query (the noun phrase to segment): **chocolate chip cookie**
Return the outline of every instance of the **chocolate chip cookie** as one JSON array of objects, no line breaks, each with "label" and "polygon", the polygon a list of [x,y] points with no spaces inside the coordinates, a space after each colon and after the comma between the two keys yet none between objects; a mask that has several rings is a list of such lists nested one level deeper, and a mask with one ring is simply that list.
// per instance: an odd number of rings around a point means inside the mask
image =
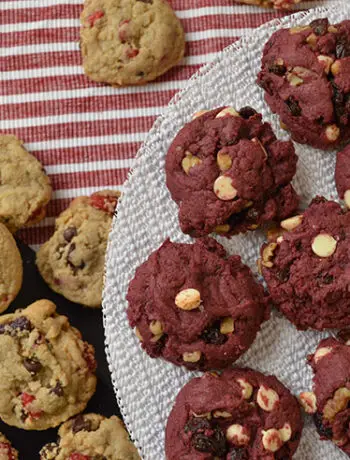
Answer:
[{"label": "chocolate chip cookie", "polygon": [[335,173],[335,180],[338,193],[339,197],[345,201],[346,206],[350,209],[350,145],[349,145],[337,154]]},{"label": "chocolate chip cookie", "polygon": [[94,81],[108,83],[112,85],[127,85],[144,84],[160,76],[178,63],[184,55],[184,33],[180,22],[168,3],[164,0],[85,0],[85,5],[81,17],[81,48],[84,71]]},{"label": "chocolate chip cookie", "polygon": [[137,269],[134,277],[129,286],[127,297],[129,304],[127,313],[130,324],[135,330],[145,351],[152,357],[161,357],[177,365],[183,365],[191,369],[202,369],[222,368],[233,362],[248,349],[254,340],[262,322],[270,316],[264,289],[255,281],[249,268],[243,265],[239,256],[228,257],[224,248],[213,239],[206,238],[191,244],[172,243],[168,240],[157,250]]},{"label": "chocolate chip cookie", "polygon": [[58,432],[60,438],[58,442],[46,445],[40,452],[40,460],[46,460],[139,460],[140,458],[135,447],[131,442],[122,422],[118,417],[114,416],[107,418],[101,415],[95,414],[82,414],[68,421],[61,426]]},{"label": "chocolate chip cookie", "polygon": [[48,300],[39,300],[26,308],[7,315],[0,316],[0,393],[0,417],[7,424],[28,430],[43,430],[56,426],[82,411],[95,391],[96,383],[95,371],[96,365],[93,347],[82,340],[80,332],[71,326],[67,318],[57,314],[55,305]]},{"label": "chocolate chip cookie", "polygon": [[49,286],[55,291],[61,294],[71,301],[90,307],[101,307],[105,256],[107,242],[112,220],[120,194],[118,191],[104,190],[93,194],[89,197],[79,197],[73,200],[69,207],[56,219],[55,233],[39,250],[37,254],[37,265],[42,276]]},{"label": "chocolate chip cookie", "polygon": [[304,213],[283,221],[281,225],[286,231],[275,240],[262,246],[260,263],[262,272],[274,303],[298,329],[315,329],[340,328],[350,325],[350,297],[349,284],[350,262],[349,246],[350,242],[350,212],[344,213],[339,204],[317,196],[312,202],[310,206]]},{"label": "chocolate chip cookie", "polygon": [[349,408],[350,396],[350,331],[342,331],[339,335],[339,341],[335,338],[328,338],[321,341],[318,346],[314,354],[308,357],[309,363],[314,371],[313,386],[313,391],[307,391],[300,394],[300,401],[306,412],[313,415],[315,424],[318,432],[322,440],[331,440],[350,457],[350,408]]},{"label": "chocolate chip cookie", "polygon": [[38,222],[44,218],[46,213],[46,207],[51,197],[52,192],[50,181],[41,164],[35,157],[27,152],[23,147],[23,142],[19,140],[13,135],[0,135],[0,222],[6,225],[12,233],[21,228],[32,225]]},{"label": "chocolate chip cookie", "polygon": [[182,231],[196,237],[204,236],[214,231],[227,236],[255,229],[266,222],[283,219],[295,211],[298,205],[299,199],[290,183],[296,171],[297,158],[292,142],[284,142],[277,140],[269,124],[263,123],[261,115],[249,107],[242,108],[239,112],[230,107],[196,113],[194,119],[183,127],[172,142],[166,158],[166,183],[173,199],[179,206],[179,219]]},{"label": "chocolate chip cookie", "polygon": [[14,239],[12,235],[4,225],[0,223],[0,303],[0,313],[4,311],[15,298],[21,288],[23,276],[23,268],[21,256]]},{"label": "chocolate chip cookie", "polygon": [[166,452],[167,460],[189,459],[194,460],[219,460],[236,459],[255,460],[259,459],[274,460],[283,460],[292,459],[300,440],[303,424],[297,400],[283,384],[274,376],[266,376],[254,370],[239,368],[225,370],[221,375],[214,373],[208,373],[199,378],[195,378],[185,385],[178,395],[167,422],[166,433]]},{"label": "chocolate chip cookie", "polygon": [[242,3],[246,4],[259,6],[264,7],[272,7],[276,9],[288,9],[292,7],[294,5],[300,3],[301,0],[233,0],[237,3]]},{"label": "chocolate chip cookie", "polygon": [[289,29],[281,29],[274,33],[265,46],[262,61],[262,69],[258,76],[258,83],[265,91],[265,99],[273,112],[278,114],[282,123],[290,132],[295,141],[322,149],[332,148],[350,139],[350,20],[344,21],[340,24],[330,25],[327,18],[322,18],[311,22],[309,26],[297,27]]},{"label": "chocolate chip cookie", "polygon": [[18,460],[18,452],[11,445],[11,444],[1,432],[0,434],[0,459],[3,460]]}]

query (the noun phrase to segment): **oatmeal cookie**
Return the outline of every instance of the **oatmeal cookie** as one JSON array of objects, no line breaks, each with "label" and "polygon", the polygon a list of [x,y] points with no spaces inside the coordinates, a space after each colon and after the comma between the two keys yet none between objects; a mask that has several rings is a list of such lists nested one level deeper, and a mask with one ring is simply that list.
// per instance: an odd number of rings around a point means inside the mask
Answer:
[{"label": "oatmeal cookie", "polygon": [[1,432],[0,434],[0,460],[18,460],[18,454],[17,450],[12,447],[11,444]]}]

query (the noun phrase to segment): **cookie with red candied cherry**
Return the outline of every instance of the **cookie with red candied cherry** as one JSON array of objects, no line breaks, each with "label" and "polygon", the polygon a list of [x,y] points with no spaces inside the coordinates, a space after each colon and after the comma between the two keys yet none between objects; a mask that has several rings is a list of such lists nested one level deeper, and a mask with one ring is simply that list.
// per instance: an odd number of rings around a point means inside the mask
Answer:
[{"label": "cookie with red candied cherry", "polygon": [[45,299],[36,302],[24,309],[0,317],[0,386],[1,390],[0,405],[0,418],[7,424],[28,430],[45,430],[58,425],[84,410],[96,387],[96,379],[95,372],[96,364],[93,347],[82,339],[80,332],[69,324],[68,318],[57,314],[55,304]]},{"label": "cookie with red candied cherry", "polygon": [[94,81],[108,83],[112,85],[127,85],[144,84],[160,76],[178,63],[183,58],[185,43],[182,25],[166,0],[86,0],[81,17],[81,49],[83,60],[83,65],[86,75]]},{"label": "cookie with red candied cherry", "polygon": [[344,200],[347,207],[350,209],[350,144],[341,151],[337,153],[335,173],[335,181],[339,198]]},{"label": "cookie with red candied cherry", "polygon": [[63,424],[58,431],[59,438],[58,442],[48,444],[41,449],[40,454],[40,460],[141,460],[136,449],[130,440],[127,432],[121,420],[115,416],[108,418],[98,414],[88,413],[90,414],[81,414]]},{"label": "cookie with red candied cherry", "polygon": [[292,458],[299,444],[303,426],[300,408],[297,400],[283,384],[275,376],[268,376],[250,369],[236,368],[223,371],[221,375],[214,373],[207,373],[200,377],[190,380],[179,393],[167,422],[165,446],[167,460],[189,459],[194,460],[226,460],[230,459],[251,460],[288,460]]},{"label": "cookie with red candied cherry", "polygon": [[37,254],[37,265],[43,278],[52,289],[74,302],[90,307],[100,307],[102,299],[102,290],[105,258],[108,236],[120,193],[120,191],[105,190],[95,193],[88,197],[84,196],[74,199],[66,210],[56,219],[55,232],[49,240],[41,246]]},{"label": "cookie with red candied cherry", "polygon": [[12,447],[10,442],[7,439],[1,432],[0,434],[0,459],[3,460],[18,460],[18,454],[17,450]]}]

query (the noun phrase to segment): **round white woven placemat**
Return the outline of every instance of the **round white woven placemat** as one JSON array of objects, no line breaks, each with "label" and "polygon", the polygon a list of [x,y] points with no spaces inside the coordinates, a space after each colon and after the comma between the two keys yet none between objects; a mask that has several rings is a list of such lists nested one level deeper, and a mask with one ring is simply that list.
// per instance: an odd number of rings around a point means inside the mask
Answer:
[{"label": "round white woven placemat", "polygon": [[[126,313],[127,303],[125,299],[128,286],[136,268],[168,237],[177,242],[190,242],[190,238],[182,233],[178,225],[177,206],[171,199],[165,184],[164,159],[169,146],[176,133],[190,119],[192,114],[200,109],[228,105],[238,108],[250,105],[263,114],[264,120],[271,122],[278,137],[286,137],[286,133],[280,129],[277,116],[272,115],[263,98],[263,91],[255,84],[263,46],[274,30],[298,24],[307,24],[316,18],[326,16],[334,23],[350,18],[350,5],[347,0],[329,8],[322,7],[271,22],[256,30],[253,35],[240,40],[226,49],[211,63],[198,72],[189,82],[188,87],[176,96],[164,114],[157,120],[138,154],[134,169],[125,186],[125,191],[118,208],[118,216],[114,223],[110,238],[106,264],[106,281],[103,306],[106,340],[106,350],[113,382],[121,411],[130,433],[145,460],[164,460],[164,433],[167,418],[177,393],[194,374],[160,359],[151,359],[142,351],[138,340],[128,324]],[[311,388],[311,372],[305,362],[306,355],[314,350],[319,340],[328,334],[313,332],[298,332],[281,316],[275,313],[263,327],[251,349],[239,360],[238,364],[250,366],[266,373],[273,373],[295,393]],[[305,205],[318,193],[330,198],[337,198],[333,179],[335,159],[334,155],[296,144],[296,150],[299,157],[298,169],[294,184]],[[299,460],[339,460],[348,458],[329,442],[319,441],[311,420],[307,419],[301,443],[295,458]],[[230,239],[219,238],[230,253],[238,253],[254,271],[263,235],[258,232],[253,232]]]}]

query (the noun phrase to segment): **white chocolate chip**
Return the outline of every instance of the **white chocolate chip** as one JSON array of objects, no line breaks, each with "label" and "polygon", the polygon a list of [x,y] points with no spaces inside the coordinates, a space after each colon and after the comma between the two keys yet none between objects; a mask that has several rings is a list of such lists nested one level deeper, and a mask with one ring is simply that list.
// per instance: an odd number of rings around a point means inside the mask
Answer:
[{"label": "white chocolate chip", "polygon": [[226,438],[230,443],[234,445],[239,446],[247,445],[250,441],[250,437],[247,430],[242,425],[238,424],[233,424],[228,427],[226,431]]},{"label": "white chocolate chip", "polygon": [[214,229],[216,233],[221,234],[221,233],[225,233],[229,232],[230,229],[230,225],[228,224],[222,224],[224,225],[219,225],[214,228],[216,229]]},{"label": "white chocolate chip", "polygon": [[194,113],[192,117],[192,121],[193,120],[201,116],[209,111],[209,110],[204,109]]},{"label": "white chocolate chip", "polygon": [[317,38],[316,34],[312,33],[307,37],[306,41],[308,44],[313,49],[315,49],[317,42]]},{"label": "white chocolate chip", "polygon": [[293,34],[297,34],[306,30],[311,30],[311,27],[309,26],[297,26],[289,29],[289,33],[293,35]]},{"label": "white chocolate chip", "polygon": [[184,310],[191,310],[195,309],[199,307],[201,302],[200,292],[197,289],[189,288],[181,291],[177,294],[175,300],[175,304],[180,308]]},{"label": "white chocolate chip", "polygon": [[138,328],[136,326],[135,328],[135,334],[137,338],[141,341],[143,341],[143,338]]},{"label": "white chocolate chip", "polygon": [[241,116],[239,114],[234,108],[230,107],[226,107],[226,108],[219,112],[216,116],[216,118],[217,118],[228,116],[232,116],[237,117]]},{"label": "white chocolate chip", "polygon": [[213,410],[213,417],[216,418],[228,418],[232,417],[232,414],[226,411],[215,410],[214,412]]},{"label": "white chocolate chip", "polygon": [[336,390],[332,398],[327,401],[323,409],[323,415],[326,420],[331,420],[340,412],[347,408],[348,404],[350,400],[350,389],[345,387],[341,387]]},{"label": "white chocolate chip", "polygon": [[301,405],[307,414],[314,414],[317,410],[317,402],[316,395],[312,392],[302,392],[299,396],[299,400]]},{"label": "white chocolate chip", "polygon": [[221,200],[226,201],[233,200],[237,195],[237,190],[233,187],[232,180],[229,176],[222,175],[217,178],[214,183],[214,192],[217,197]]},{"label": "white chocolate chip", "polygon": [[323,55],[319,55],[317,58],[320,63],[323,64],[325,73],[328,74],[334,61],[331,57]]},{"label": "white chocolate chip", "polygon": [[339,137],[340,133],[340,130],[338,126],[334,124],[330,125],[328,125],[325,131],[326,138],[331,142],[335,142]]},{"label": "white chocolate chip", "polygon": [[288,231],[291,231],[298,227],[302,222],[303,218],[303,216],[302,215],[298,215],[287,219],[283,220],[280,224],[282,228]]},{"label": "white chocolate chip", "polygon": [[158,320],[154,320],[150,322],[149,328],[150,330],[153,335],[158,335],[163,333],[163,330],[161,322]]},{"label": "white chocolate chip", "polygon": [[344,193],[344,200],[346,205],[350,210],[350,189],[349,190],[345,190],[347,191]]},{"label": "white chocolate chip", "polygon": [[199,414],[192,412],[192,415],[197,418],[206,418],[210,420],[212,417],[212,416],[211,412],[210,412]]},{"label": "white chocolate chip", "polygon": [[234,321],[232,317],[227,317],[223,319],[220,324],[220,333],[223,334],[229,334],[233,332],[234,330]]},{"label": "white chocolate chip", "polygon": [[330,25],[328,28],[328,32],[331,33],[337,33],[338,31],[338,30],[334,25]]},{"label": "white chocolate chip", "polygon": [[266,431],[262,430],[262,442],[265,449],[266,450],[271,452],[275,452],[279,450],[282,446],[283,442],[281,438],[280,433],[277,429],[273,428],[270,429]]},{"label": "white chocolate chip", "polygon": [[201,357],[201,352],[199,351],[196,351],[192,352],[184,352],[183,355],[183,360],[186,362],[194,363],[199,361]]},{"label": "white chocolate chip", "polygon": [[245,400],[249,400],[251,398],[253,391],[253,386],[246,380],[242,378],[238,378],[237,381],[238,382],[242,389],[242,396]]},{"label": "white chocolate chip", "polygon": [[318,363],[319,360],[330,353],[331,353],[332,349],[332,347],[320,347],[315,353],[313,359],[315,363]]},{"label": "white chocolate chip", "polygon": [[339,60],[336,60],[331,66],[331,73],[335,76],[339,74],[341,69],[341,64]]},{"label": "white chocolate chip", "polygon": [[257,403],[260,407],[262,409],[265,411],[270,412],[274,410],[276,406],[279,402],[279,396],[276,391],[263,385],[259,388],[257,395]]},{"label": "white chocolate chip", "polygon": [[318,256],[323,258],[332,256],[336,250],[337,244],[337,242],[331,235],[327,234],[318,234],[314,239],[312,243],[312,251]]},{"label": "white chocolate chip", "polygon": [[280,429],[279,430],[280,436],[283,442],[287,442],[290,440],[292,433],[291,425],[289,423],[285,423],[283,427]]},{"label": "white chocolate chip", "polygon": [[272,260],[274,256],[274,252],[277,246],[277,243],[273,242],[271,243],[270,243],[264,248],[262,256],[262,265],[268,268],[272,268],[273,267],[273,263]]},{"label": "white chocolate chip", "polygon": [[292,73],[288,73],[287,75],[287,79],[291,86],[295,86],[295,87],[299,86],[304,83],[303,79]]},{"label": "white chocolate chip", "polygon": [[188,175],[190,170],[194,167],[200,164],[201,164],[201,160],[197,157],[193,155],[190,152],[186,152],[186,156],[183,159],[181,163],[182,168],[187,175]]},{"label": "white chocolate chip", "polygon": [[220,150],[217,155],[217,162],[220,169],[220,170],[224,172],[230,169],[232,165],[232,160],[230,156],[227,152]]},{"label": "white chocolate chip", "polygon": [[279,245],[280,244],[282,243],[284,239],[282,235],[280,236],[276,239],[276,241]]}]

